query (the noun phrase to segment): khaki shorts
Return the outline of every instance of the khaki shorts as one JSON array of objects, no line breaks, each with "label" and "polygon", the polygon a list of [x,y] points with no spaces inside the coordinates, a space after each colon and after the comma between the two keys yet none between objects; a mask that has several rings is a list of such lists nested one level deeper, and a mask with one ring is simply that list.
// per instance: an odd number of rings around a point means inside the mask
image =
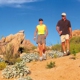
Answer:
[{"label": "khaki shorts", "polygon": [[46,39],[44,34],[40,34],[39,36],[38,34],[37,41],[37,45],[38,43],[43,44],[43,43],[46,44]]},{"label": "khaki shorts", "polygon": [[61,37],[61,42],[65,42],[68,38],[69,40],[69,34],[65,34],[67,35],[61,35],[61,36],[60,39]]}]

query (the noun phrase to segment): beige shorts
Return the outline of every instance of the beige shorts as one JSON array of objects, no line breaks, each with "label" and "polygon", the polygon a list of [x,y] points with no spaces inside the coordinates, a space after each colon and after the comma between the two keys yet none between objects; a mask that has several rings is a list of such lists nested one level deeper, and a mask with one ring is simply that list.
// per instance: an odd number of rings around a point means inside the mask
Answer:
[{"label": "beige shorts", "polygon": [[67,35],[61,35],[61,36],[60,39],[61,37],[61,42],[64,42],[69,39],[69,34],[65,34]]}]

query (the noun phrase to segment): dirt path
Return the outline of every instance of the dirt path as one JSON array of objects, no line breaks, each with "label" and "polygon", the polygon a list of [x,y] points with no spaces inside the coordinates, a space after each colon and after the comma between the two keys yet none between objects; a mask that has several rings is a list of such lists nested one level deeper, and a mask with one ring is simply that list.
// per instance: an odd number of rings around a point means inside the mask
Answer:
[{"label": "dirt path", "polygon": [[[76,60],[70,59],[72,56],[71,55],[69,56],[59,58],[55,59],[49,59],[45,61],[41,61],[40,63],[40,61],[34,62],[34,61],[30,63],[27,64],[27,65],[30,69],[31,70],[31,74],[29,76],[34,80],[80,80],[80,53],[76,56],[78,56]],[[48,63],[51,61],[55,62],[56,65],[57,66],[51,69],[46,69],[47,62]],[[5,80],[7,79],[2,79],[0,74],[0,80]],[[11,80],[16,80],[14,79],[8,79]],[[1,75],[1,70],[0,73]]]}]

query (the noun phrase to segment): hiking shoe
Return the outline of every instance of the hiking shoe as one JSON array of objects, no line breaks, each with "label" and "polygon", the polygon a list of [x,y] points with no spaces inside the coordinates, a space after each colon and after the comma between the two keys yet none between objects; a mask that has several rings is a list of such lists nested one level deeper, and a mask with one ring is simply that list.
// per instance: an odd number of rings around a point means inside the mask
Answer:
[{"label": "hiking shoe", "polygon": [[67,56],[67,54],[64,50],[63,55],[63,56]]},{"label": "hiking shoe", "polygon": [[67,52],[66,54],[63,54],[63,56],[67,56]]},{"label": "hiking shoe", "polygon": [[43,59],[46,60],[46,55],[47,54],[43,53]]},{"label": "hiking shoe", "polygon": [[63,54],[63,56],[67,56],[71,54],[70,53],[69,51],[65,54]]},{"label": "hiking shoe", "polygon": [[69,52],[68,50],[67,55],[70,55],[70,51]]},{"label": "hiking shoe", "polygon": [[39,60],[42,61],[43,59],[43,57],[39,57]]}]

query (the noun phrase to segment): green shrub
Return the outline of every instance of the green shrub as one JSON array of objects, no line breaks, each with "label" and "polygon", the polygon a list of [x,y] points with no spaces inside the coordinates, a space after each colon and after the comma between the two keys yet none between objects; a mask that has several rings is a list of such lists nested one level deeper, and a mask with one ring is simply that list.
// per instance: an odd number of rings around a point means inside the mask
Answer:
[{"label": "green shrub", "polygon": [[58,55],[56,54],[54,54],[54,58],[58,58]]},{"label": "green shrub", "polygon": [[6,68],[6,63],[4,62],[0,62],[0,70],[4,70],[2,69]]},{"label": "green shrub", "polygon": [[55,67],[55,62],[50,61],[52,62],[48,63],[47,64],[46,68],[50,69],[54,67]]},{"label": "green shrub", "polygon": [[[7,66],[2,72],[2,77],[8,79],[15,78],[20,77],[18,78],[25,77],[29,74],[30,74],[30,71],[28,67],[27,67],[25,62],[21,61],[20,63],[17,63],[11,66]],[[22,80],[22,79],[21,78],[21,80]]]},{"label": "green shrub", "polygon": [[55,44],[57,45],[53,45],[51,49],[54,50],[62,51],[61,50],[61,44]]},{"label": "green shrub", "polygon": [[[14,48],[13,45],[10,44],[5,47],[5,51],[3,56],[4,56],[4,59],[5,61],[8,65],[11,65],[16,63],[16,59],[19,57],[19,54],[16,54],[14,53]],[[15,54],[15,55],[14,54]]]},{"label": "green shrub", "polygon": [[16,79],[19,80],[34,80],[29,76],[25,77],[24,79],[24,77]]},{"label": "green shrub", "polygon": [[79,44],[80,44],[80,37],[73,37],[70,41],[70,43]]},{"label": "green shrub", "polygon": [[7,45],[5,48],[5,50],[4,55],[3,55],[5,60],[8,61],[13,58],[13,55],[14,49],[12,45]]},{"label": "green shrub", "polygon": [[36,46],[34,46],[30,49],[34,50],[38,47]]},{"label": "green shrub", "polygon": [[26,48],[24,48],[23,52],[28,53],[30,53],[30,49]]},{"label": "green shrub", "polygon": [[17,58],[15,61],[15,62],[19,62],[18,63],[22,61],[22,59],[21,58]]},{"label": "green shrub", "polygon": [[70,51],[73,55],[73,53],[77,53],[80,52],[80,37],[73,37],[70,41]]}]

